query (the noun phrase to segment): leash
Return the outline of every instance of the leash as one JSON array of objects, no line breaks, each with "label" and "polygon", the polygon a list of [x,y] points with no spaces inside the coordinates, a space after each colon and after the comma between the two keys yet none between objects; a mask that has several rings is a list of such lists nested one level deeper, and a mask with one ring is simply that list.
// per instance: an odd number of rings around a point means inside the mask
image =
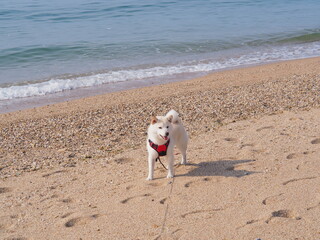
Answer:
[{"label": "leash", "polygon": [[173,179],[168,182],[168,186],[169,184],[170,186],[169,192],[167,198],[164,198],[168,200],[166,206],[164,214],[164,216],[162,224],[161,230],[159,234],[154,240],[159,240],[164,232],[166,226],[167,218],[168,220],[169,205],[171,202],[171,197],[173,189],[174,182],[174,178],[171,178]]},{"label": "leash", "polygon": [[164,169],[168,170],[165,166],[161,161],[159,155],[156,159],[156,163],[159,159],[159,161],[163,167]]}]

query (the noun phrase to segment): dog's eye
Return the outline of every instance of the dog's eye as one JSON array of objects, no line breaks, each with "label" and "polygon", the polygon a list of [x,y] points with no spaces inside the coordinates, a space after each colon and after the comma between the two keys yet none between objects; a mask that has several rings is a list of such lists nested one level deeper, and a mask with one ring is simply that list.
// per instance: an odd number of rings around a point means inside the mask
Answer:
[{"label": "dog's eye", "polygon": [[159,129],[162,129],[162,127],[159,127]]},{"label": "dog's eye", "polygon": [[169,128],[169,126],[166,127]]}]

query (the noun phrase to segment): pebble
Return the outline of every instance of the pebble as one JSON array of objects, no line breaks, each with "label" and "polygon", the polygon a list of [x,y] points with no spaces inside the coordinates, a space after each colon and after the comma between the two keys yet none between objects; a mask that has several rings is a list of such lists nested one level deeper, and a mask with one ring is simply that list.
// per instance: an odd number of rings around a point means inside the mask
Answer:
[{"label": "pebble", "polygon": [[72,157],[72,164],[77,164],[82,158],[76,156],[84,156],[87,162],[94,162],[97,158],[106,159],[111,157],[127,148],[134,148],[145,144],[146,133],[151,114],[164,115],[169,109],[174,109],[179,112],[190,136],[194,136],[208,131],[212,131],[233,121],[243,120],[260,116],[280,113],[287,110],[304,110],[320,106],[320,75],[294,75],[289,79],[279,79],[279,80],[226,88],[189,91],[187,95],[176,95],[169,98],[153,96],[149,96],[145,102],[125,103],[118,104],[99,109],[83,111],[76,111],[71,114],[54,115],[41,118],[24,120],[17,120],[1,123],[0,134],[0,150],[1,156],[0,161],[0,178],[9,177],[21,172],[56,166],[69,166]]}]

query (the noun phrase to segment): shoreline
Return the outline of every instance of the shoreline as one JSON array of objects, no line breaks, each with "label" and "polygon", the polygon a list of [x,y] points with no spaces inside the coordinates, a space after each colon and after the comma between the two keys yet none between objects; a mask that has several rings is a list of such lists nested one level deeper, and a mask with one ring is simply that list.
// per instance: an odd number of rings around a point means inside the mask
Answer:
[{"label": "shoreline", "polygon": [[[28,102],[26,106],[21,109],[13,107],[15,110],[8,112],[0,112],[0,121],[2,116],[16,115],[15,112],[28,112],[32,111],[35,113],[39,109],[46,112],[45,108],[50,108],[50,111],[59,112],[58,108],[66,109],[66,105],[70,103],[75,103],[72,105],[77,105],[75,109],[80,110],[78,105],[90,105],[84,103],[88,101],[91,103],[95,102],[95,98],[97,99],[99,107],[102,107],[101,100],[105,97],[109,103],[109,101],[114,102],[115,99],[119,98],[123,102],[127,101],[123,98],[123,94],[129,97],[131,93],[140,98],[142,96],[136,92],[144,91],[150,93],[157,88],[166,88],[167,93],[173,93],[172,89],[179,85],[189,92],[186,86],[197,88],[200,86],[206,88],[218,88],[226,86],[238,86],[255,82],[266,81],[265,79],[256,79],[259,77],[250,76],[250,74],[256,74],[254,69],[261,67],[267,69],[267,74],[271,74],[270,79],[276,79],[278,73],[272,73],[273,71],[277,71],[281,68],[280,65],[285,65],[288,63],[291,71],[296,70],[301,74],[305,74],[309,73],[308,71],[300,68],[300,63],[306,62],[312,66],[313,72],[317,72],[315,66],[320,59],[320,57],[314,57],[310,58],[307,58],[283,61],[250,66],[238,67],[218,71],[199,77],[188,79],[179,78],[178,80],[167,80],[163,83],[159,81],[153,81],[149,82],[141,81],[137,81],[139,86],[135,86],[135,82],[119,82],[119,87],[115,87],[115,89],[108,90],[102,87],[103,91],[107,91],[104,93],[100,93],[95,90],[86,89],[80,90],[71,91],[71,96],[64,100],[63,101],[64,93],[53,94],[52,97],[54,102],[48,101],[46,96],[35,97],[33,103],[37,106],[30,106]],[[86,97],[75,97],[77,91],[90,92]],[[237,77],[239,75],[242,79],[235,80],[233,77]],[[281,69],[280,75],[286,74]],[[20,99],[15,100],[23,102],[24,98]],[[226,77],[222,76],[226,73]],[[125,85],[129,84],[129,88]],[[106,88],[109,86],[106,83]],[[43,101],[40,104],[39,101]]]},{"label": "shoreline", "polygon": [[97,86],[87,87],[72,90],[68,90],[56,93],[47,94],[42,96],[38,96],[19,98],[8,100],[0,100],[0,114],[2,114],[25,110],[35,108],[77,100],[102,95],[136,89],[140,89],[145,87],[156,86],[165,84],[169,84],[175,82],[179,82],[198,78],[194,76],[204,76],[205,74],[197,73],[199,74],[186,74],[186,77],[181,77],[185,74],[179,74],[183,75],[174,79],[170,77],[163,79],[159,78],[151,79],[125,81],[103,84]]},{"label": "shoreline", "polygon": [[20,111],[51,105],[82,99],[84,99],[102,95],[131,90],[137,90],[150,87],[174,83],[178,83],[200,79],[207,79],[214,78],[214,75],[218,73],[222,73],[240,69],[248,69],[261,66],[270,65],[286,62],[302,61],[309,59],[316,59],[320,57],[311,57],[309,58],[302,58],[290,60],[275,61],[263,63],[231,67],[226,68],[207,73],[202,72],[194,73],[179,74],[176,76],[172,76],[165,78],[157,78],[129,81],[117,82],[91,87],[86,87],[73,90],[69,90],[56,93],[49,94],[42,96],[26,97],[0,101],[0,114],[10,113]]}]

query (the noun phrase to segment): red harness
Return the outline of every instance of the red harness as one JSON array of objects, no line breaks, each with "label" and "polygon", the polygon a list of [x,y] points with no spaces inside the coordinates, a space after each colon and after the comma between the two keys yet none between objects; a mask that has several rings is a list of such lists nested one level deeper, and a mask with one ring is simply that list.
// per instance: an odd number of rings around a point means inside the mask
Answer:
[{"label": "red harness", "polygon": [[149,145],[158,153],[159,157],[162,156],[166,156],[167,154],[167,150],[170,142],[170,138],[164,145],[158,145],[154,143],[149,139],[148,142],[149,140]]}]

